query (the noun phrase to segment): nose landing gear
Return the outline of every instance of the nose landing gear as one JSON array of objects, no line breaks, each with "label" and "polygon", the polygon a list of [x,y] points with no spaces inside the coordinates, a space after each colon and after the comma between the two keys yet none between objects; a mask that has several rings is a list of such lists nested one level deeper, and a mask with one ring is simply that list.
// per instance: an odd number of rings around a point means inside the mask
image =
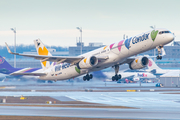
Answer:
[{"label": "nose landing gear", "polygon": [[161,61],[162,58],[163,57],[158,55],[156,58],[158,61],[160,59]]},{"label": "nose landing gear", "polygon": [[88,74],[85,76],[83,76],[83,80],[86,81],[87,80],[88,81],[93,78],[93,75],[91,73],[90,75]]},{"label": "nose landing gear", "polygon": [[163,46],[162,45],[158,46],[156,48],[158,51],[158,56],[156,57],[158,61],[160,59],[161,61],[162,57],[161,55],[160,55],[162,51],[163,50],[164,50]]}]

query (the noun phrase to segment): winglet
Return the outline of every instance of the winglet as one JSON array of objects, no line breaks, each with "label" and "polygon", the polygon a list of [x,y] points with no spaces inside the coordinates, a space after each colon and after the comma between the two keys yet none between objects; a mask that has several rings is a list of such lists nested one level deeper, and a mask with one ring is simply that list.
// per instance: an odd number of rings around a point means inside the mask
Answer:
[{"label": "winglet", "polygon": [[7,43],[5,42],[7,49],[10,54],[13,54],[9,47]]},{"label": "winglet", "polygon": [[8,52],[11,54],[19,55],[19,53],[15,53],[11,51],[7,43],[5,42]]}]

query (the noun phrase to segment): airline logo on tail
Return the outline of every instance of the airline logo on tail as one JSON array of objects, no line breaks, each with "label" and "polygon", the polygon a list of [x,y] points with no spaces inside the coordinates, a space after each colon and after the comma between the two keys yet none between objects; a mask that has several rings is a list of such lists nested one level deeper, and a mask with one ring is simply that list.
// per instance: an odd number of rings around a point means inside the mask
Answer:
[{"label": "airline logo on tail", "polygon": [[[40,47],[39,46],[38,53],[40,55],[48,55],[48,51],[45,46],[43,49]],[[45,68],[46,66],[46,61],[42,62]]]},{"label": "airline logo on tail", "polygon": [[[46,47],[45,46],[42,48],[41,49],[40,44],[41,43],[37,42],[38,52],[39,55],[46,55],[47,56],[48,55],[48,51]],[[43,67],[46,67],[46,62],[48,61],[45,61],[41,63],[45,66]]]},{"label": "airline logo on tail", "polygon": [[2,58],[0,58],[0,64],[4,63],[4,59]]},{"label": "airline logo on tail", "polygon": [[152,61],[150,59],[148,65],[150,68],[152,65]]}]

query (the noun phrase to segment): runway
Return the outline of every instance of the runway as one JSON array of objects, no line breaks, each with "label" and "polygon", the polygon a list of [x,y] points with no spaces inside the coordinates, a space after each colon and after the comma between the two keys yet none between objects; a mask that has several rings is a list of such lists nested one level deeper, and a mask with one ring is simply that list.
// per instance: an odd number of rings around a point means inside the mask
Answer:
[{"label": "runway", "polygon": [[143,109],[112,109],[90,108],[66,108],[58,107],[54,108],[50,107],[26,107],[8,106],[0,106],[0,114],[2,115],[6,115],[33,116],[47,116],[66,117],[74,117],[93,118],[109,118],[134,119],[134,118],[139,119],[179,119],[180,116],[179,115],[180,113],[175,110],[173,110],[170,112],[167,110],[157,109],[156,111],[145,109],[141,110]]},{"label": "runway", "polygon": [[[69,117],[94,118],[101,118],[132,119],[180,119],[180,94],[162,94],[165,93],[180,93],[179,88],[157,88],[153,87],[153,84],[142,84],[141,88],[138,84],[124,84],[110,83],[106,83],[106,87],[102,82],[96,82],[98,83],[93,83],[89,85],[86,82],[83,86],[83,83],[74,83],[74,85],[68,83],[50,84],[44,84],[45,86],[43,89],[43,85],[37,86],[39,85],[33,86],[31,84],[26,87],[22,85],[14,85],[16,88],[6,89],[3,92],[1,89],[0,96],[48,96],[54,99],[64,102],[80,101],[84,102],[95,103],[104,105],[133,107],[137,109],[131,109],[109,108],[99,108],[91,107],[93,108],[75,107],[38,107],[30,106],[32,107],[24,106],[1,106],[3,103],[0,104],[0,115],[8,115],[31,116],[46,116]],[[128,89],[136,89],[137,92],[94,92],[95,89],[100,91],[105,90],[111,91],[113,86],[115,90],[116,89],[121,89],[122,91],[126,91]],[[46,88],[52,92],[46,91],[42,92],[38,91]],[[92,89],[93,91],[89,91],[87,92],[83,91],[86,89]],[[36,91],[31,92],[31,88],[35,89]],[[149,92],[140,92],[144,90]],[[67,92],[63,91],[61,90],[67,90]],[[155,92],[159,90],[162,92]],[[12,91],[16,89],[18,91]],[[75,91],[80,89],[81,91]],[[72,89],[76,92],[71,91]],[[33,104],[28,103],[32,106]],[[154,91],[151,90],[154,89]]]}]

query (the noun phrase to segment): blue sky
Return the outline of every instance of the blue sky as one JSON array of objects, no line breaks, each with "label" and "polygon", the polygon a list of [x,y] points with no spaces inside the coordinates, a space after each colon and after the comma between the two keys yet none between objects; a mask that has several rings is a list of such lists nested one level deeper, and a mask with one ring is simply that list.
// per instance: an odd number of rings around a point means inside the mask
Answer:
[{"label": "blue sky", "polygon": [[4,41],[13,46],[13,32],[9,29],[16,26],[17,34],[17,44],[33,44],[33,40],[40,38],[44,44],[48,45],[71,46],[76,44],[76,37],[80,37],[80,34],[76,27],[82,27],[83,31],[83,41],[86,45],[90,42],[102,42],[105,44],[110,44],[114,42],[118,41],[122,39],[124,34],[131,36],[147,31],[151,29],[149,26],[154,25],[158,28],[166,28],[173,32],[176,36],[176,40],[180,40],[180,15],[179,17],[180,9],[180,0],[0,0],[0,39],[1,41],[0,45],[4,45]]}]

